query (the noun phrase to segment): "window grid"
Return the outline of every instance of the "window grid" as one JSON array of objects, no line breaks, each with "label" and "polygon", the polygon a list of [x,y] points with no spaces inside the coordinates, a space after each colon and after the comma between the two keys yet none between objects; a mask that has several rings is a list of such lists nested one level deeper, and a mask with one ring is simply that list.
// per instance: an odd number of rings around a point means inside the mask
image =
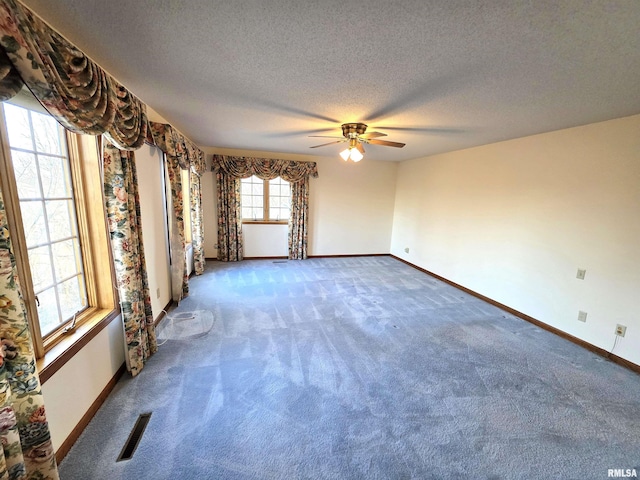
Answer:
[{"label": "window grid", "polygon": [[278,177],[269,181],[269,220],[273,220],[277,221],[282,220],[288,220],[290,215],[290,199],[291,195],[289,182],[286,181],[279,177]]},{"label": "window grid", "polygon": [[[86,288],[72,184],[70,174],[70,162],[67,151],[64,130],[52,118],[19,106],[4,104],[4,112],[8,122],[10,151],[14,166],[22,161],[23,170],[16,169],[16,180],[23,188],[18,188],[18,197],[21,211],[29,213],[23,216],[23,225],[27,242],[27,251],[34,281],[34,292],[36,296],[40,330],[43,337],[73,318],[75,313],[87,308]],[[33,160],[32,169],[26,177],[36,176],[30,187],[22,176],[29,167],[24,164],[25,158]],[[49,172],[42,171],[47,161]],[[33,242],[33,236],[39,235],[38,241]],[[30,195],[25,195],[24,190],[29,190]],[[11,123],[12,117],[19,120]],[[50,184],[45,185],[45,176]],[[40,233],[35,225],[40,224]],[[37,122],[40,129],[34,128]]]},{"label": "window grid", "polygon": [[256,176],[241,179],[241,193],[242,217],[244,221],[257,222],[274,222],[283,223],[289,220],[290,213],[291,192],[289,182],[279,177],[271,180],[263,180]]}]

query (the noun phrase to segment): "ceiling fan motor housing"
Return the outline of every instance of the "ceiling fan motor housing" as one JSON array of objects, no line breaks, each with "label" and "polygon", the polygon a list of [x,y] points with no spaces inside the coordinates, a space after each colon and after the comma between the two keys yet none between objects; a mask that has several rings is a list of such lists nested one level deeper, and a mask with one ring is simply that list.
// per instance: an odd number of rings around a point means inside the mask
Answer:
[{"label": "ceiling fan motor housing", "polygon": [[342,125],[343,136],[347,138],[351,138],[360,135],[364,134],[367,128],[367,125],[362,123],[346,123]]}]

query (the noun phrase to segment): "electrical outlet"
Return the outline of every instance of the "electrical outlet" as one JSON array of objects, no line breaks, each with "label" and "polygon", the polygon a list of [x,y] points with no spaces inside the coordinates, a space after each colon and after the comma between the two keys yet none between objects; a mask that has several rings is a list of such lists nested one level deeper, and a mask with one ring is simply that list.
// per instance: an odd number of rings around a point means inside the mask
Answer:
[{"label": "electrical outlet", "polygon": [[158,300],[159,298],[160,300],[160,288],[157,288],[156,295]]},{"label": "electrical outlet", "polygon": [[409,247],[405,247],[404,250],[405,253],[409,253],[410,250]]},{"label": "electrical outlet", "polygon": [[579,279],[583,280],[585,279],[586,271],[585,269],[578,269],[577,272],[576,278]]},{"label": "electrical outlet", "polygon": [[616,325],[615,333],[617,336],[624,337],[626,333],[626,326],[619,324]]},{"label": "electrical outlet", "polygon": [[579,311],[578,316],[578,321],[585,322],[586,322],[587,314],[587,312],[581,311]]}]

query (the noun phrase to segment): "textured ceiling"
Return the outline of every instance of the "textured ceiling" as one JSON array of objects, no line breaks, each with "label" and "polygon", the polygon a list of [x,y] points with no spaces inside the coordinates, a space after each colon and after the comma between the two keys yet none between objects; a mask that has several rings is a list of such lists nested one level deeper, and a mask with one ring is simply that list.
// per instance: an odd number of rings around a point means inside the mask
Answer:
[{"label": "textured ceiling", "polygon": [[386,139],[408,144],[402,149],[368,145],[366,158],[397,161],[640,113],[640,0],[491,0],[372,0],[356,2],[321,0],[188,0],[27,0],[23,1],[198,145],[292,153],[334,155],[342,148],[341,144],[312,150],[308,148],[326,141],[307,137],[313,134],[340,134],[340,123],[359,121],[389,135]]}]

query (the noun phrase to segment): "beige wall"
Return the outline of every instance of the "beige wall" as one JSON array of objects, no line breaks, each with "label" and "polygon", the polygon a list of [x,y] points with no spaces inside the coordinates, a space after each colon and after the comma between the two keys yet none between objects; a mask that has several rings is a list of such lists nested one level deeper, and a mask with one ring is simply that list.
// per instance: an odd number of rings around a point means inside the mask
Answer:
[{"label": "beige wall", "polygon": [[327,157],[317,157],[319,178],[311,180],[309,242],[309,255],[385,254],[389,252],[394,205],[395,183],[398,165],[392,162],[371,161],[366,158],[357,163],[343,161],[337,154]]},{"label": "beige wall", "polygon": [[[640,287],[640,115],[625,118],[404,162],[399,165],[391,253],[606,350],[613,348],[615,324],[620,323],[628,327],[626,337],[620,341],[614,353],[640,365],[640,318],[637,312],[637,297]],[[588,313],[586,324],[576,320],[579,309]],[[587,269],[585,281],[576,279],[577,268]]]},{"label": "beige wall", "polygon": [[245,257],[288,257],[288,225],[284,224],[265,225],[247,224],[243,224],[244,248],[244,253]]},{"label": "beige wall", "polygon": [[201,190],[203,214],[204,244],[205,258],[217,258],[217,202],[215,186],[215,179],[212,172],[206,171],[201,177]]},{"label": "beige wall", "polygon": [[115,319],[59,370],[42,385],[42,390],[54,448],[57,450],[70,434],[124,362],[124,336],[121,316]]},{"label": "beige wall", "polygon": [[[208,154],[216,153],[230,155],[285,159],[317,162],[319,177],[310,179],[310,217],[308,255],[333,255],[389,253],[390,238],[393,215],[397,164],[390,162],[370,161],[366,158],[357,164],[344,162],[337,154],[325,157],[211,148],[204,148]],[[280,244],[272,249],[261,241],[275,235],[280,243],[279,231],[267,231],[257,227],[244,229],[246,243],[252,251],[245,251],[246,256],[271,256],[282,255]],[[217,221],[214,208],[211,204],[214,195],[208,192],[203,198],[205,213],[205,235],[216,235],[214,227]],[[205,238],[205,244],[209,249],[205,250],[207,257],[215,257],[218,252],[210,253],[210,238]],[[216,188],[210,172],[211,183],[206,188]]]}]

